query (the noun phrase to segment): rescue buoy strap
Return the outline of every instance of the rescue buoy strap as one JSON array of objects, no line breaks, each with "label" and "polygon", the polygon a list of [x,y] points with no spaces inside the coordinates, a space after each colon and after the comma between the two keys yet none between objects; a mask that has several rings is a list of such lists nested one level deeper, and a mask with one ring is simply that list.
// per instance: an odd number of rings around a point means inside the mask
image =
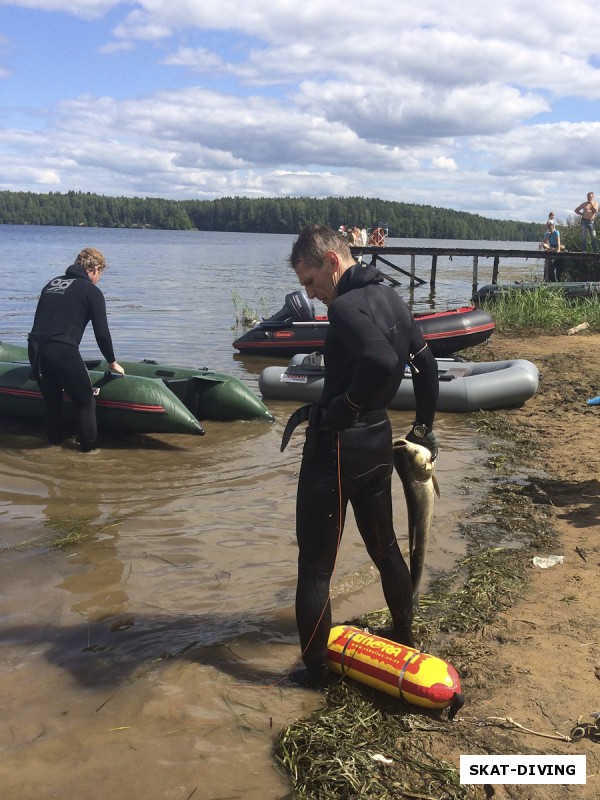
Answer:
[{"label": "rescue buoy strap", "polygon": [[365,633],[363,632],[365,631],[357,630],[350,635],[345,644],[342,650],[341,654],[340,663],[340,667],[342,672],[342,676],[346,674],[344,670],[344,661],[347,649],[353,638],[359,634]]},{"label": "rescue buoy strap", "polygon": [[402,685],[405,673],[408,667],[412,662],[416,658],[422,654],[422,651],[416,651],[413,655],[405,661],[401,670],[398,677],[398,686],[399,692],[403,699],[407,700],[403,693]]},{"label": "rescue buoy strap", "polygon": [[[415,651],[404,663],[398,677],[398,685],[399,693],[406,701],[407,699],[404,695],[402,687],[404,676],[408,667],[412,662],[414,660],[422,654],[422,651]],[[344,663],[347,649],[355,636],[364,632],[360,630],[355,630],[348,638],[341,652],[340,661],[340,668],[343,676],[346,674],[345,666]]]}]

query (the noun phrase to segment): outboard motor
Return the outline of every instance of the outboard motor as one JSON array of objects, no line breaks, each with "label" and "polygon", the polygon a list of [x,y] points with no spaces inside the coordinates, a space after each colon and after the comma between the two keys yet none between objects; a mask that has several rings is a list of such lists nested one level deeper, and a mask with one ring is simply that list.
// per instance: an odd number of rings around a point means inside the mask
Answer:
[{"label": "outboard motor", "polygon": [[292,313],[292,317],[300,321],[312,321],[315,317],[314,304],[308,298],[305,293],[300,290],[297,290],[285,296],[285,305],[289,308]]},{"label": "outboard motor", "polygon": [[312,321],[315,317],[314,305],[308,298],[305,293],[300,290],[297,290],[285,296],[285,303],[282,309],[272,316],[268,318],[267,322],[284,322],[290,320],[304,321],[305,322]]}]

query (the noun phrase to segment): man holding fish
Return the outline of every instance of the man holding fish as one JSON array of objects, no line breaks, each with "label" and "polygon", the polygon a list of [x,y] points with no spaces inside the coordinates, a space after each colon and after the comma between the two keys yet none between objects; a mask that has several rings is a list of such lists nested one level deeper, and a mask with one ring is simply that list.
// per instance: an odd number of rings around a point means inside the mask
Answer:
[{"label": "man holding fish", "polygon": [[416,403],[416,420],[403,445],[403,457],[396,466],[406,471],[405,450],[425,455],[430,468],[437,454],[437,440],[432,430],[438,395],[438,366],[406,304],[373,266],[364,266],[354,261],[347,241],[329,227],[309,226],[300,233],[289,260],[309,298],[317,298],[328,306],[329,327],[324,346],[326,372],[321,401],[296,411],[290,418],[281,444],[283,449],[297,424],[308,421],[297,495],[296,529],[299,552],[296,617],[305,668],[291,676],[303,686],[319,689],[328,684],[327,645],[331,625],[330,584],[341,539],[348,501],[352,505],[356,522],[368,552],[380,572],[383,591],[393,622],[390,639],[413,647],[412,627],[413,587],[409,571],[400,551],[393,526],[391,487],[394,457],[391,426],[386,409],[401,383],[407,363],[411,367]]}]

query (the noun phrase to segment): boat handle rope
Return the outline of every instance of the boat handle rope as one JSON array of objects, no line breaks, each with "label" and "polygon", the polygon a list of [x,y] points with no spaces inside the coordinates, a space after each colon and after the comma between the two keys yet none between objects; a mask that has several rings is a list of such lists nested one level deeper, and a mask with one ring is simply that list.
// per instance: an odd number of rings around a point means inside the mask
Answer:
[{"label": "boat handle rope", "polygon": [[410,369],[413,374],[419,374],[419,370],[414,363],[414,359],[428,347],[426,342],[420,350],[413,354],[409,353],[408,361]]}]

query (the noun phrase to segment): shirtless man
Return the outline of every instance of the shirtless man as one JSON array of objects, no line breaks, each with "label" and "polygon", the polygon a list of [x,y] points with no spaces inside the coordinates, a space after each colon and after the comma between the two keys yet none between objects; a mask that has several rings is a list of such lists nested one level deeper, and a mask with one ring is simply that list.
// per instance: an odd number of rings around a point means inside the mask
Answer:
[{"label": "shirtless man", "polygon": [[581,232],[582,252],[587,251],[587,233],[589,233],[592,246],[593,252],[597,253],[599,249],[594,226],[594,220],[599,208],[599,204],[594,199],[594,193],[590,191],[587,195],[587,200],[579,205],[574,211],[574,213],[581,216]]}]

